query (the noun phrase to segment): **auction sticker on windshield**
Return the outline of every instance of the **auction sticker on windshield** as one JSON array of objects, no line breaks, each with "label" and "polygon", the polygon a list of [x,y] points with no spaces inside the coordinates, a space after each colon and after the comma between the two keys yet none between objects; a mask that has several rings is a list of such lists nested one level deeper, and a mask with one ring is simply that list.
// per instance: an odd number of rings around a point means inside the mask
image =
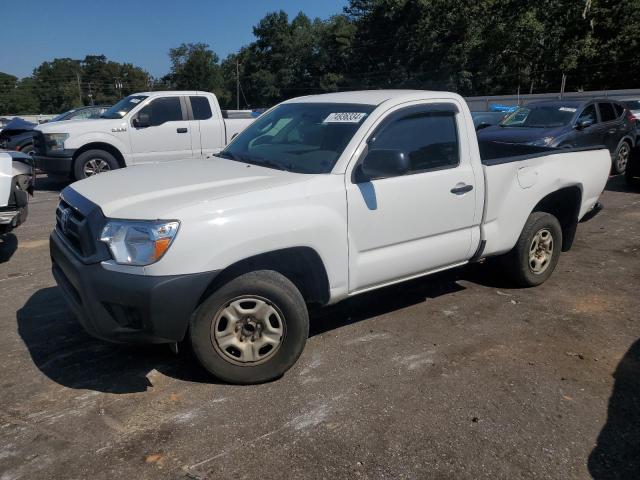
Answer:
[{"label": "auction sticker on windshield", "polygon": [[559,111],[570,112],[576,112],[577,110],[576,108],[568,107],[561,107],[560,106]]},{"label": "auction sticker on windshield", "polygon": [[323,123],[358,123],[368,114],[363,112],[338,112],[329,114],[324,120]]}]

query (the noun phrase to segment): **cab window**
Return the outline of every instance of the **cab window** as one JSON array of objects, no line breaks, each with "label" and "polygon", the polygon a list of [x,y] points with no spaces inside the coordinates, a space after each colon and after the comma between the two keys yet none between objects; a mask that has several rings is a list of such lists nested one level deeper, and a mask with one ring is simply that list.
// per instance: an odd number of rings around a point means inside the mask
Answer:
[{"label": "cab window", "polygon": [[174,96],[176,97],[166,97],[155,99],[148,105],[143,108],[138,115],[149,115],[149,126],[158,126],[171,121],[182,121],[183,119],[180,97]]},{"label": "cab window", "polygon": [[409,156],[410,166],[409,174],[431,170],[456,167],[459,162],[459,146],[455,114],[451,112],[425,112],[412,113],[401,117],[386,125],[369,140],[369,151],[378,149],[403,151]]}]

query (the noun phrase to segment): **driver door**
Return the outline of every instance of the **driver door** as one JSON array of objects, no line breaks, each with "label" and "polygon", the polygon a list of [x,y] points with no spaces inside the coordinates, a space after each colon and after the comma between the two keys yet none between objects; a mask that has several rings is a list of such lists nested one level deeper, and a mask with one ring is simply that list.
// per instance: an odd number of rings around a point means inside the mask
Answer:
[{"label": "driver door", "polygon": [[591,125],[580,130],[575,130],[575,141],[574,143],[576,147],[583,147],[601,145],[603,142],[603,136],[598,123],[598,118],[595,104],[590,104],[585,107],[576,120],[576,125],[578,125],[582,122],[587,121],[592,121]]},{"label": "driver door", "polygon": [[452,104],[436,105],[427,104],[402,109],[388,116],[367,141],[367,152],[375,149],[401,151],[409,156],[411,167],[407,174],[361,181],[355,176],[346,179],[348,210],[349,268],[349,288],[351,292],[366,290],[378,285],[407,278],[468,260],[472,246],[473,230],[479,230],[476,214],[476,195],[483,190],[477,183],[466,142],[459,140],[468,138],[456,106]]},{"label": "driver door", "polygon": [[192,157],[193,153],[192,147],[191,128],[183,98],[179,96],[156,97],[134,115],[129,129],[131,142],[133,163],[144,163],[173,160]]}]

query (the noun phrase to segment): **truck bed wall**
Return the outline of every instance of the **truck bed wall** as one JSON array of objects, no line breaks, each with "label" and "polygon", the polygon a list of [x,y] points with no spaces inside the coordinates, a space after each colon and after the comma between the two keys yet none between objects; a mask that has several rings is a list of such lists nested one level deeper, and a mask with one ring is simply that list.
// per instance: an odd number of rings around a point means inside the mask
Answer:
[{"label": "truck bed wall", "polygon": [[481,235],[486,242],[484,256],[496,255],[511,250],[515,244],[529,215],[542,198],[562,188],[576,186],[582,191],[579,219],[596,203],[606,184],[612,163],[607,149],[577,149],[572,151],[559,150],[524,156],[487,160],[483,160],[483,169],[485,173],[485,205]]}]

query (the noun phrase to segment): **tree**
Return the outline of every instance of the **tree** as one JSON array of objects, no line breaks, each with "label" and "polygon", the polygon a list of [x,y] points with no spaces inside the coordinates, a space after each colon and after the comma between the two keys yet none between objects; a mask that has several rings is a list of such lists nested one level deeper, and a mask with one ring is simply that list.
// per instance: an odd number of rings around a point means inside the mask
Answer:
[{"label": "tree", "polygon": [[171,62],[171,69],[170,73],[166,78],[176,89],[185,90],[199,90],[213,92],[219,96],[224,98],[226,94],[223,89],[222,74],[219,62],[219,57],[207,44],[201,43],[183,43],[179,47],[170,49],[169,54]]}]

